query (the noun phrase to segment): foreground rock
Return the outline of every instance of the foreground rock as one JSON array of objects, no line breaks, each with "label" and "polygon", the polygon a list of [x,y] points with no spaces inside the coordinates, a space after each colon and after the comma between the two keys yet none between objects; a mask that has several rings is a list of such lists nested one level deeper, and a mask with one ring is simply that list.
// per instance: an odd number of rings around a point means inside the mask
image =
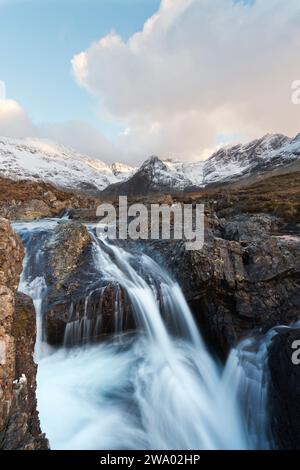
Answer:
[{"label": "foreground rock", "polygon": [[297,365],[292,362],[292,354],[296,351],[292,346],[295,341],[300,342],[300,328],[284,330],[283,328],[274,338],[269,349],[269,363],[270,375],[269,398],[271,425],[273,431],[276,447],[285,450],[300,450],[300,403],[299,399],[300,393],[300,365]]},{"label": "foreground rock", "polygon": [[125,292],[117,283],[110,282],[101,273],[101,266],[97,267],[94,262],[92,240],[86,227],[78,222],[66,222],[58,226],[53,235],[47,242],[44,248],[46,254],[44,261],[45,265],[46,281],[48,288],[47,297],[44,302],[45,308],[45,335],[49,344],[54,345],[60,345],[64,343],[71,345],[101,340],[105,336],[134,329],[134,324],[129,301]]},{"label": "foreground rock", "polygon": [[48,443],[41,431],[36,406],[35,392],[36,386],[36,367],[32,357],[35,340],[35,312],[31,301],[25,296],[16,294],[24,255],[22,244],[11,228],[8,221],[0,218],[0,449],[18,449],[31,450],[48,448]]}]

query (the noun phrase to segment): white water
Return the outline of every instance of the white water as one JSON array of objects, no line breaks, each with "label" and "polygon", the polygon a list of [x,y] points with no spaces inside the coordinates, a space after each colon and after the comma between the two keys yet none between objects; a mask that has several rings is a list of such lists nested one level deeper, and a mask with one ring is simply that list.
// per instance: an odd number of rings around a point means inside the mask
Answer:
[{"label": "white water", "polygon": [[[245,417],[242,412],[239,399],[241,388],[248,382],[249,358],[237,351],[231,355],[225,370],[214,360],[206,348],[180,289],[156,263],[145,255],[140,256],[139,263],[147,274],[147,282],[134,268],[137,259],[118,247],[94,240],[94,261],[108,279],[117,282],[126,290],[133,306],[140,333],[133,337],[124,336],[121,343],[106,343],[56,351],[43,347],[40,318],[44,285],[41,276],[28,285],[23,278],[22,286],[34,299],[38,317],[38,338],[36,352],[39,356],[37,399],[42,429],[46,432],[53,449],[239,449],[268,447],[265,436],[265,404],[259,397],[266,396],[260,382],[263,378],[256,375],[258,388],[249,392],[242,390],[247,405],[244,410],[262,403],[259,424],[255,425],[255,416]],[[168,320],[164,321],[157,297],[157,284],[159,284],[168,313]]]}]

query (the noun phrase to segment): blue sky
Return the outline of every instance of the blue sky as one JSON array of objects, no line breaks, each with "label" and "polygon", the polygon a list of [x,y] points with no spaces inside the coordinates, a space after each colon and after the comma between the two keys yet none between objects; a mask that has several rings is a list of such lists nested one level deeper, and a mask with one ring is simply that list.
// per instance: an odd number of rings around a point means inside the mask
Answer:
[{"label": "blue sky", "polygon": [[7,100],[0,100],[0,136],[46,138],[107,161],[118,160],[139,163],[150,155],[186,160],[197,160],[208,157],[222,143],[252,140],[267,133],[282,133],[292,136],[299,132],[299,108],[293,105],[291,99],[291,84],[300,79],[299,56],[300,18],[300,0],[141,0],[0,0],[0,79],[6,83]]},{"label": "blue sky", "polygon": [[82,119],[97,126],[106,127],[106,134],[110,133],[110,126],[101,120],[97,114],[95,101],[83,89],[79,88],[72,77],[70,61],[75,54],[87,48],[90,44],[114,29],[126,39],[135,32],[141,29],[145,20],[159,7],[159,0],[22,0],[18,1],[10,0],[1,5],[0,1],[0,79],[6,83],[7,96],[16,100],[24,108],[35,122],[55,122]]}]

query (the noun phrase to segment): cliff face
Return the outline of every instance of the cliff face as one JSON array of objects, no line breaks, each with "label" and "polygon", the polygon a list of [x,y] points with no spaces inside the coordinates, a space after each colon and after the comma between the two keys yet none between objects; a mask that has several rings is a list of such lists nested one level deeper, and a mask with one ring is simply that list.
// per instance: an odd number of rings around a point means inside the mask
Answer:
[{"label": "cliff face", "polygon": [[22,243],[14,232],[6,219],[0,218],[0,449],[15,449],[32,450],[48,448],[48,441],[41,432],[36,407],[35,391],[36,387],[36,366],[32,357],[35,341],[35,314],[33,305],[30,299],[25,295],[17,294],[17,289],[22,268],[22,262],[24,254]]},{"label": "cliff face", "polygon": [[299,280],[300,276],[300,237],[296,235],[281,234],[283,223],[279,218],[263,214],[249,215],[244,214],[230,219],[206,218],[205,243],[202,250],[188,252],[181,241],[151,242],[149,254],[169,270],[178,281],[190,305],[201,328],[202,333],[206,334],[210,343],[225,356],[242,339],[259,330],[265,332],[277,325],[288,325],[300,318]]},{"label": "cliff face", "polygon": [[300,366],[292,363],[292,354],[295,349],[292,345],[295,341],[299,341],[300,335],[300,328],[295,327],[291,329],[281,329],[272,342],[269,349],[269,364],[271,380],[268,397],[270,406],[271,426],[276,440],[277,448],[284,450],[300,450],[300,404],[299,400],[300,392]]}]

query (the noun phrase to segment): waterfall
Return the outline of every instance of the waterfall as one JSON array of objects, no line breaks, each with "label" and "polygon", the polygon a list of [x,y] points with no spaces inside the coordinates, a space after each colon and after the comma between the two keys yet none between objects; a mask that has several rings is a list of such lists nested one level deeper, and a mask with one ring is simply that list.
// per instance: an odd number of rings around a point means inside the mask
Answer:
[{"label": "waterfall", "polygon": [[[133,255],[106,240],[98,240],[91,231],[93,242],[93,256],[95,267],[108,282],[116,285],[115,306],[115,321],[116,337],[120,338],[123,310],[121,290],[125,291],[131,304],[137,327],[136,335],[121,335],[121,341],[110,340],[95,345],[93,339],[101,330],[101,305],[99,305],[97,319],[89,319],[91,293],[86,298],[83,317],[79,318],[73,305],[69,313],[70,321],[65,331],[65,345],[57,350],[41,347],[43,340],[41,324],[42,305],[46,288],[42,272],[38,272],[39,260],[35,260],[35,275],[33,279],[27,264],[33,259],[26,256],[21,285],[21,289],[33,297],[37,311],[38,335],[36,356],[39,360],[37,397],[42,428],[47,433],[52,449],[248,449],[261,447],[269,448],[266,430],[266,396],[265,357],[262,345],[258,361],[248,342],[231,353],[225,368],[214,359],[207,349],[180,288],[160,266],[145,254]],[[28,252],[31,238],[27,235],[39,230],[48,230],[50,236],[54,221],[44,223],[16,227],[26,241]],[[79,347],[65,347],[78,343],[78,338],[86,338]],[[257,406],[259,418],[248,412]]]}]

